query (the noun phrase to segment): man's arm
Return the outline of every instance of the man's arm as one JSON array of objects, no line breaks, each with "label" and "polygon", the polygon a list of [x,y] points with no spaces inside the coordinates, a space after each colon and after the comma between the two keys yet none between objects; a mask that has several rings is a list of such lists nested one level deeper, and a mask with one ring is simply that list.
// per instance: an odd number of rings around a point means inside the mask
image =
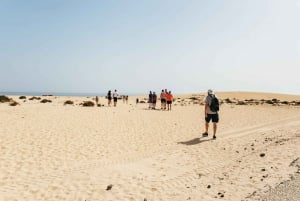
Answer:
[{"label": "man's arm", "polygon": [[208,104],[206,102],[205,107],[205,117],[207,117],[208,108]]}]

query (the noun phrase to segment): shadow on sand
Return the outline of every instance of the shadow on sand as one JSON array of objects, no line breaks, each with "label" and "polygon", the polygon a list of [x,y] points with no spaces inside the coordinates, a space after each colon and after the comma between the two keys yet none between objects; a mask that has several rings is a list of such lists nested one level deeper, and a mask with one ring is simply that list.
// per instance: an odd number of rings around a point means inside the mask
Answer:
[{"label": "shadow on sand", "polygon": [[205,138],[194,138],[194,139],[187,141],[182,142],[178,142],[178,144],[190,145],[194,145],[209,141],[210,141],[214,140],[210,138],[203,139]]}]

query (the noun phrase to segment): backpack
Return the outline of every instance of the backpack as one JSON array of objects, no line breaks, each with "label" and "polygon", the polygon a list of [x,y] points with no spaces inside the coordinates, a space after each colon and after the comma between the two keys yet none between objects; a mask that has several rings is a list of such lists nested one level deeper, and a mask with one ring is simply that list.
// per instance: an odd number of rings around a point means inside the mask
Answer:
[{"label": "backpack", "polygon": [[211,111],[214,112],[218,112],[219,110],[219,101],[217,97],[215,96],[211,96],[212,100],[211,98],[211,104],[209,106]]}]

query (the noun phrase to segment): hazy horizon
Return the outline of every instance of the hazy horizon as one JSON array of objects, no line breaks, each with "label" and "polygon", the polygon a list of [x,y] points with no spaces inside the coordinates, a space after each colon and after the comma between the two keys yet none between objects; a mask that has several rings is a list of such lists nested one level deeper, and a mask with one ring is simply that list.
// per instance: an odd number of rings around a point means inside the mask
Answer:
[{"label": "hazy horizon", "polygon": [[206,1],[181,0],[167,1],[154,0],[150,1],[91,1],[85,2],[64,0],[40,1],[0,1],[0,92],[91,93],[105,93],[109,90],[117,89],[121,93],[147,93],[151,90],[158,92],[166,88],[177,94],[206,92],[210,88],[216,91],[241,91],[279,93],[300,95],[300,25],[300,0],[286,0],[220,1],[216,0]]}]

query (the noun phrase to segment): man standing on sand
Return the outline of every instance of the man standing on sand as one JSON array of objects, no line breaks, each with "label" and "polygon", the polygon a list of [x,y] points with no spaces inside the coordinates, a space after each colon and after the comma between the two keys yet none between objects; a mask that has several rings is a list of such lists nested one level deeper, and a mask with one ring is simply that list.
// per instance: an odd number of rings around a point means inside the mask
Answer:
[{"label": "man standing on sand", "polygon": [[153,99],[152,91],[150,91],[148,97],[148,99],[149,107],[147,108],[152,109],[152,97]]},{"label": "man standing on sand", "polygon": [[115,90],[113,94],[114,107],[116,107],[117,103],[117,102],[119,95],[116,89]]},{"label": "man standing on sand", "polygon": [[[212,120],[213,126],[213,139],[216,139],[216,136],[217,124],[219,120],[218,109],[212,109],[214,110],[213,112],[211,108],[212,102],[216,102],[215,101],[216,96],[215,95],[211,89],[210,90],[209,88],[207,97],[205,99],[205,131],[202,135],[203,137],[207,137],[208,135],[209,122]],[[218,103],[218,100],[217,101]],[[218,105],[217,106],[218,108]]]},{"label": "man standing on sand", "polygon": [[112,95],[111,94],[111,90],[109,90],[107,96],[108,102],[108,106],[111,106]]},{"label": "man standing on sand", "polygon": [[96,102],[96,106],[98,106],[98,102],[99,100],[98,96],[96,96],[95,101]]},{"label": "man standing on sand", "polygon": [[167,92],[166,95],[167,107],[168,109],[166,110],[171,110],[172,108],[173,96],[171,92],[171,91]]},{"label": "man standing on sand", "polygon": [[162,88],[162,92],[160,93],[161,105],[161,110],[165,110],[166,108],[166,94],[164,90]]}]

